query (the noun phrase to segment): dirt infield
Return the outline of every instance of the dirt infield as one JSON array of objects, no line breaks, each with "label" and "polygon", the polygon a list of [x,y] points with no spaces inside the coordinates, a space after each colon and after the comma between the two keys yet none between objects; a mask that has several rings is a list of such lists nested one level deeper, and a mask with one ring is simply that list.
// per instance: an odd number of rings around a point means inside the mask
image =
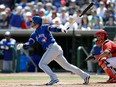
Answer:
[{"label": "dirt infield", "polygon": [[[0,73],[0,87],[49,87],[49,86],[45,86],[44,84],[50,80],[48,76],[44,73],[14,73],[6,74]],[[116,87],[116,83],[105,83],[105,81],[109,78],[105,75],[91,75],[90,82],[88,85],[83,85],[82,82],[83,84],[83,80],[77,75],[69,73],[56,73],[59,78],[60,82],[57,83],[57,84],[50,86],[50,87]]]}]

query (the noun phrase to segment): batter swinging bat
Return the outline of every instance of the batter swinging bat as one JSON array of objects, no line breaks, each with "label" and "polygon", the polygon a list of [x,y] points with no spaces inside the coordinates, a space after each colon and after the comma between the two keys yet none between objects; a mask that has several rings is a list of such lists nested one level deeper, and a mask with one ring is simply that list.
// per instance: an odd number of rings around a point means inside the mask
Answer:
[{"label": "batter swinging bat", "polygon": [[93,5],[93,3],[90,3],[83,11],[79,16],[80,17],[86,13]]}]

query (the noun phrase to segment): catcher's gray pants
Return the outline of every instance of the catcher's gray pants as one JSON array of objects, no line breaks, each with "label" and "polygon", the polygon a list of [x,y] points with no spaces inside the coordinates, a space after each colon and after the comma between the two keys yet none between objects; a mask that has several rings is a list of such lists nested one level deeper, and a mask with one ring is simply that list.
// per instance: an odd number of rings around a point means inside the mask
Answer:
[{"label": "catcher's gray pants", "polygon": [[88,74],[77,67],[69,63],[68,62],[63,55],[63,51],[61,47],[56,43],[52,43],[54,44],[50,44],[46,51],[42,57],[39,63],[39,67],[46,73],[50,76],[51,79],[57,79],[57,77],[53,72],[48,65],[50,62],[54,60],[66,70],[67,70],[79,75],[84,79],[88,76]]},{"label": "catcher's gray pants", "polygon": [[105,60],[109,63],[110,63],[110,65],[114,68],[116,68],[116,57],[111,57]]}]

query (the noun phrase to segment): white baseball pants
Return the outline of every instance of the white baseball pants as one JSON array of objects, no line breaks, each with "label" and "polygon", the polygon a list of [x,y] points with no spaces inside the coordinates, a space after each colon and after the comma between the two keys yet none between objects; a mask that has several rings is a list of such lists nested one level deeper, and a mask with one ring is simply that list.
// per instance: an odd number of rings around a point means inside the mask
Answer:
[{"label": "white baseball pants", "polygon": [[51,61],[55,60],[58,64],[62,66],[65,70],[70,71],[81,76],[82,78],[83,79],[84,79],[88,76],[90,75],[88,74],[82,70],[75,66],[69,63],[68,62],[63,55],[63,51],[61,47],[56,43],[52,43],[54,44],[50,44],[50,45],[42,57],[39,63],[39,67],[46,73],[50,76],[51,79],[57,79],[56,73],[55,75],[48,65]]}]

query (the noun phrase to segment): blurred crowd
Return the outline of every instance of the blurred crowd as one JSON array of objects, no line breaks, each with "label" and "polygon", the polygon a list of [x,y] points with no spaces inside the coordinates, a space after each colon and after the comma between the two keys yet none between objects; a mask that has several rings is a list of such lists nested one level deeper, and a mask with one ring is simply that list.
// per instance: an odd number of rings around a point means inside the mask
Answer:
[{"label": "blurred crowd", "polygon": [[[51,24],[55,26],[62,27],[66,28],[70,26],[70,29],[80,29],[84,30],[99,29],[103,28],[103,26],[116,26],[116,0],[14,0],[17,2],[14,2],[14,6],[12,9],[11,6],[5,3],[3,3],[1,2],[5,0],[1,0],[0,3],[0,29],[31,29],[30,23],[32,18],[32,16],[38,15],[42,17],[43,19],[43,23],[50,24],[51,26]],[[94,2],[94,6],[84,15],[81,17],[79,17],[79,16],[83,10],[87,7],[90,2]],[[11,0],[6,0],[9,1],[13,1]]]}]

